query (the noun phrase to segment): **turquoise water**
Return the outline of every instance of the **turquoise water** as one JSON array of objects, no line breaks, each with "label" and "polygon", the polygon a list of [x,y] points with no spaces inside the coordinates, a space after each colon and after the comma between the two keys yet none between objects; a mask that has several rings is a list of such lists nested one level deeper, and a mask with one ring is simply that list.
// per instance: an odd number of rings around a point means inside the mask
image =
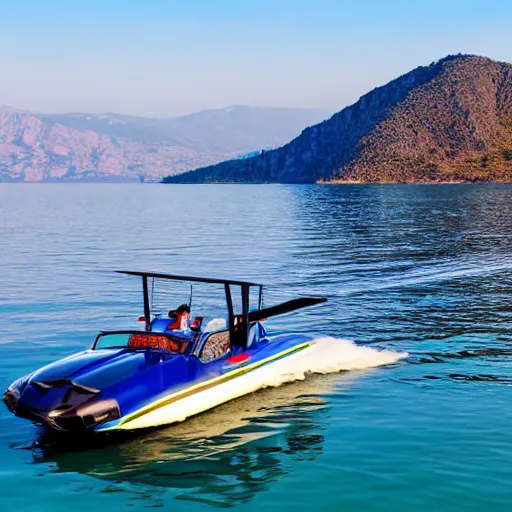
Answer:
[{"label": "turquoise water", "polygon": [[239,510],[332,510],[385,511],[511,510],[512,408],[512,187],[504,185],[415,186],[209,186],[117,184],[0,184],[0,359],[0,385],[3,389],[18,376],[90,344],[99,329],[131,327],[141,311],[139,282],[98,270],[132,268],[257,279],[270,285],[264,298],[267,306],[298,295],[326,295],[327,305],[274,320],[271,327],[351,339],[362,345],[408,352],[410,357],[387,367],[317,376],[239,399],[177,426],[103,446],[50,444],[33,426],[0,408],[0,511],[93,511],[157,508],[188,511],[235,507]]}]

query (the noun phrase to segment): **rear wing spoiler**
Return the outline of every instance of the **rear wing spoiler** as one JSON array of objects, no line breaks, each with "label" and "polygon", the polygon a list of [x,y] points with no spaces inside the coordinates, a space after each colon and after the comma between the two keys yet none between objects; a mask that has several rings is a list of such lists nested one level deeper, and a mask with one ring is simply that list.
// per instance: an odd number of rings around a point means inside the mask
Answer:
[{"label": "rear wing spoiler", "polygon": [[249,322],[254,322],[263,320],[268,318],[287,313],[307,307],[326,302],[328,298],[320,297],[317,298],[308,297],[304,298],[300,298],[287,301],[278,305],[250,312],[249,315]]}]

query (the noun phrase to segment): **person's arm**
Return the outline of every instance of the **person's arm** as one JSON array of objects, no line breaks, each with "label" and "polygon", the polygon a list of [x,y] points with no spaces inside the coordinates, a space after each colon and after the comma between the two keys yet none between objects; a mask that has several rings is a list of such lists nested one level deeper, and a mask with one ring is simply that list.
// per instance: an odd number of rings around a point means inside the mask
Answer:
[{"label": "person's arm", "polygon": [[167,327],[167,330],[173,330],[180,329],[181,327],[182,315],[178,314],[177,313],[174,321],[171,325]]}]

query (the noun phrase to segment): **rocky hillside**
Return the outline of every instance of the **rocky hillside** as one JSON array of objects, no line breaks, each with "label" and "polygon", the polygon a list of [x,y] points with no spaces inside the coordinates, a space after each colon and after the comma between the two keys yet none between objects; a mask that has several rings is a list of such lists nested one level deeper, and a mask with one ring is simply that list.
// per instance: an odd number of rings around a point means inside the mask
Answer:
[{"label": "rocky hillside", "polygon": [[355,104],[344,109],[326,121],[304,130],[300,136],[281,148],[266,152],[251,159],[230,161],[171,178],[165,181],[196,182],[276,182],[311,183],[316,181],[339,182],[385,182],[394,183],[413,182],[476,181],[512,181],[512,65],[477,56],[459,55],[447,57],[426,67],[420,67],[365,95]]},{"label": "rocky hillside", "polygon": [[301,131],[304,127],[326,117],[325,112],[314,110],[290,109],[271,109],[238,106],[225,109],[207,111],[171,119],[152,119],[118,115],[68,114],[53,115],[24,112],[0,106],[0,181],[93,180],[110,179],[137,180],[141,177],[158,180],[164,176],[215,163],[250,151],[279,146]]}]

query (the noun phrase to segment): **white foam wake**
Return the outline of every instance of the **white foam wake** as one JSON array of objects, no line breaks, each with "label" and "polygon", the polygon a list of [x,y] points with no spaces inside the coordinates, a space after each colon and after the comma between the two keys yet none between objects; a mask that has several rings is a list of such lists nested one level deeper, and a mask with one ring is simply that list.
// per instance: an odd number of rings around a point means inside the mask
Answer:
[{"label": "white foam wake", "polygon": [[351,340],[324,337],[315,339],[315,345],[307,349],[282,359],[283,364],[279,365],[279,371],[274,374],[271,381],[267,382],[267,386],[278,386],[287,382],[305,379],[308,374],[323,374],[354,370],[361,370],[391,364],[409,356],[406,352],[397,352],[390,350],[379,350],[371,347],[358,345]]}]

